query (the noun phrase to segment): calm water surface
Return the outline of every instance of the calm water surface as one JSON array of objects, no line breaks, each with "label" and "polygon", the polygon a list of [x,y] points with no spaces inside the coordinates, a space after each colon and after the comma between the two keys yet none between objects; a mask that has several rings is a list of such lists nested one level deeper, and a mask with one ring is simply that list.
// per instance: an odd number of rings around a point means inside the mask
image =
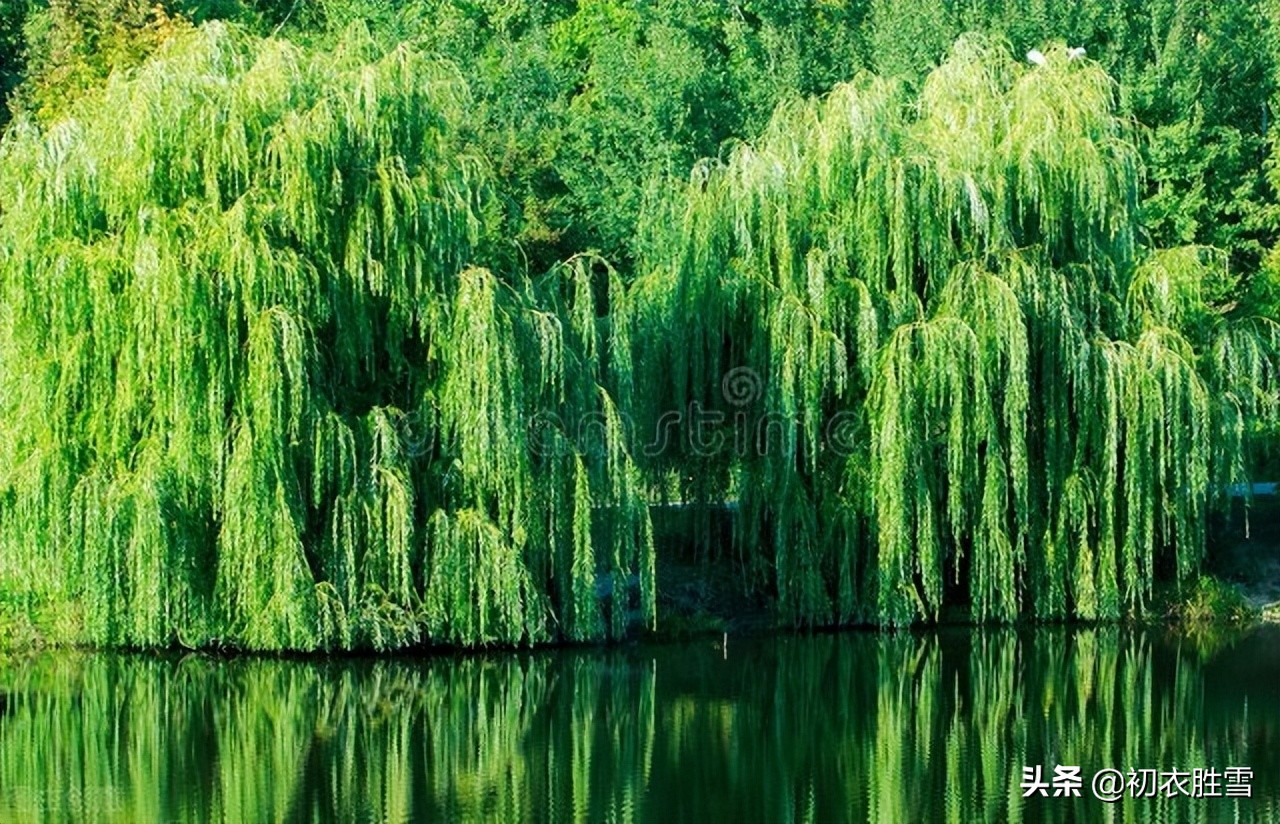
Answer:
[{"label": "calm water surface", "polygon": [[[1229,643],[1116,628],[823,635],[631,648],[384,660],[295,660],[56,653],[0,664],[0,822],[556,821],[573,822],[858,821],[1280,822],[1280,627],[1263,627]],[[1217,797],[1190,798],[1177,782],[1158,798],[1096,799],[1091,779],[1102,770],[1218,771]],[[1081,797],[1052,797],[1055,765],[1081,767]],[[1250,767],[1249,797],[1226,797],[1225,769]],[[1041,766],[1049,795],[1023,798],[1024,767]]]}]

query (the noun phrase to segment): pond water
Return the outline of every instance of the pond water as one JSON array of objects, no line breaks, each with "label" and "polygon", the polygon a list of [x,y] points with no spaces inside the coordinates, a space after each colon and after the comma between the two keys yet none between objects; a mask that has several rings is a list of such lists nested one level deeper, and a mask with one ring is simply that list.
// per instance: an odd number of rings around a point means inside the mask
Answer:
[{"label": "pond water", "polygon": [[[556,821],[575,822],[855,821],[859,822],[1280,821],[1280,627],[1263,627],[1227,642],[1110,627],[1097,629],[987,630],[788,636],[625,648],[384,659],[276,659],[67,653],[38,655],[0,664],[0,822]],[[1101,770],[1142,771],[1114,803],[1097,799],[1093,780]],[[1054,779],[1056,766],[1080,767],[1080,796],[1053,796],[1072,782]],[[1047,795],[1022,796],[1038,765]]]}]

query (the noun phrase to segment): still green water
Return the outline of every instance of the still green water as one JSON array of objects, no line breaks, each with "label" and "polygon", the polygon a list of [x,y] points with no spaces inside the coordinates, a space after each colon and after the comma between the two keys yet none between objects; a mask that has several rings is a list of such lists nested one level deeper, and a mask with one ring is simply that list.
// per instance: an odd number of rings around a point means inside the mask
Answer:
[{"label": "still green water", "polygon": [[[9,661],[0,668],[0,822],[564,821],[573,822],[855,821],[859,822],[1104,821],[1280,822],[1280,629],[1265,626],[1227,644],[1117,628],[788,636],[647,647],[391,659],[296,660],[56,653]],[[1176,784],[1158,798],[1127,798],[1109,804],[1095,798],[1091,778],[1103,769],[1217,770],[1219,797],[1190,798]],[[1053,797],[1054,765],[1081,767],[1081,797]],[[1250,797],[1227,797],[1226,768],[1251,767]],[[1049,795],[1023,798],[1023,767],[1041,765]]]}]

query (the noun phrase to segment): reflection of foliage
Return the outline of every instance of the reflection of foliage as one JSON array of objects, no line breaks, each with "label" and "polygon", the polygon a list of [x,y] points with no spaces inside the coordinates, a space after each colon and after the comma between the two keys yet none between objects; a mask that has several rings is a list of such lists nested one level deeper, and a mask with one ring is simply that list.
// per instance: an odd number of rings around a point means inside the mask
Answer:
[{"label": "reflection of foliage", "polygon": [[1226,623],[1211,620],[1190,622],[1181,627],[1180,635],[1195,653],[1201,662],[1207,664],[1228,650],[1234,647],[1248,631],[1241,620],[1234,623]]},{"label": "reflection of foliage", "polygon": [[[1086,783],[1102,767],[1165,769],[1251,765],[1253,798],[1141,798],[1124,802],[1134,820],[1269,822],[1275,810],[1277,753],[1265,744],[1273,720],[1212,692],[1197,659],[1139,634],[1110,629],[1074,632],[820,636],[731,645],[728,657],[693,646],[618,653],[443,657],[415,663],[41,655],[14,662],[0,677],[0,819],[37,822],[70,820],[185,821],[379,820],[398,821],[939,821],[1093,821],[1099,808]],[[1086,784],[1081,798],[1022,798],[1019,786],[1024,765],[1080,764]]]},{"label": "reflection of foliage", "polygon": [[[654,671],[585,658],[552,668],[547,659],[443,659],[425,667],[383,663],[371,667],[282,663],[263,660],[95,658],[65,657],[17,661],[0,685],[0,820],[118,820],[138,821],[384,820],[521,821],[540,819],[548,810],[621,810],[638,804],[653,755]],[[601,787],[608,766],[630,779]],[[89,798],[66,793],[67,786],[85,789]],[[58,733],[50,736],[46,725],[57,717]]]}]

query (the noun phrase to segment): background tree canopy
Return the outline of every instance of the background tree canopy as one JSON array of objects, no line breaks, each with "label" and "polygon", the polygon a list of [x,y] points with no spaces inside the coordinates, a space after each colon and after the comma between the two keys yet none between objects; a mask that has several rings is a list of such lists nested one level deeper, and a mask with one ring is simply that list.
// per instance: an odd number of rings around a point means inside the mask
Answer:
[{"label": "background tree canopy", "polygon": [[[1227,486],[1274,467],[1280,274],[1270,134],[1280,6],[1184,0],[1070,5],[1004,0],[971,3],[427,0],[395,8],[374,2],[50,2],[0,3],[0,83],[12,114],[0,151],[0,593],[55,637],[112,645],[225,644],[254,648],[374,647],[602,638],[654,620],[654,551],[648,504],[663,499],[737,506],[737,557],[750,582],[792,623],[912,623],[959,603],[979,618],[1112,618],[1144,609],[1157,576],[1180,581],[1198,568],[1211,512],[1228,510]],[[691,441],[686,427],[695,408],[732,424],[729,447]],[[680,437],[655,455],[641,449],[676,413]],[[1020,57],[1035,46],[1048,56],[1041,67]]]}]

